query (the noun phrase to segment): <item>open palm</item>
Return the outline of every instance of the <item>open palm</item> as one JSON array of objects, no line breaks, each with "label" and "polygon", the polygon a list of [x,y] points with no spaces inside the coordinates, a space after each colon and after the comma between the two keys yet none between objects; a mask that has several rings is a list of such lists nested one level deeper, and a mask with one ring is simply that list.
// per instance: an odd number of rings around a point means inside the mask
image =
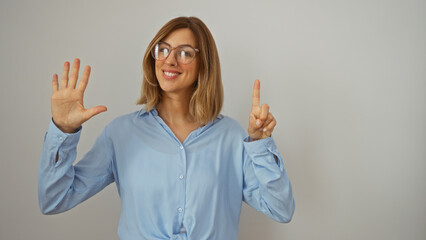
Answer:
[{"label": "open palm", "polygon": [[80,66],[80,61],[77,57],[74,61],[70,76],[68,78],[70,66],[70,62],[65,62],[62,74],[60,87],[58,81],[58,75],[54,73],[52,84],[51,109],[53,120],[59,129],[67,133],[72,133],[86,121],[95,115],[96,115],[107,110],[106,106],[98,106],[88,109],[85,108],[83,102],[84,92],[88,83],[91,69],[89,65],[85,67],[82,77],[77,87],[78,74]]}]

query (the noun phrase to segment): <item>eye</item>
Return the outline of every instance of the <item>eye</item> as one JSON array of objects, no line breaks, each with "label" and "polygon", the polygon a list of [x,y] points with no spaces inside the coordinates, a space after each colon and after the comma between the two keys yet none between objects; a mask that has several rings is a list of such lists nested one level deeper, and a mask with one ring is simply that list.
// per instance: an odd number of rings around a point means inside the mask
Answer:
[{"label": "eye", "polygon": [[157,43],[157,48],[156,50],[158,53],[159,58],[163,58],[167,57],[170,53],[171,52],[170,47],[168,44],[163,43],[159,43],[158,45]]},{"label": "eye", "polygon": [[171,50],[169,45],[164,43],[157,43],[153,49],[152,52],[152,56],[157,60],[163,60],[168,57],[169,53],[170,55]]},{"label": "eye", "polygon": [[178,53],[181,58],[191,58],[195,55],[194,54],[191,50],[180,50],[179,53]]},{"label": "eye", "polygon": [[182,51],[182,53],[181,54],[185,57],[192,57],[193,56],[191,52],[186,51]]},{"label": "eye", "polygon": [[165,54],[163,55],[168,55],[169,53],[169,49],[164,47],[160,47],[159,50],[159,52]]},{"label": "eye", "polygon": [[187,57],[191,57],[191,58],[195,55],[191,52],[193,51],[184,51],[185,56]]}]

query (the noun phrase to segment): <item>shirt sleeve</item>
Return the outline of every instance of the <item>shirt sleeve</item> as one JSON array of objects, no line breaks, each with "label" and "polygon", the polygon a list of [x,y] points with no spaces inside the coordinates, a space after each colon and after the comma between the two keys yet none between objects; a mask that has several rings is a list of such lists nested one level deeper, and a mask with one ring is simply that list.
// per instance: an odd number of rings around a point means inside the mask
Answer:
[{"label": "shirt sleeve", "polygon": [[76,159],[77,147],[81,132],[81,127],[76,133],[70,134],[64,133],[51,121],[45,136],[41,158],[39,163],[38,182],[38,195],[40,211],[44,214],[54,214],[66,211],[89,198],[101,190],[114,181],[112,170],[111,146],[107,143],[106,128],[97,139],[91,150],[74,166],[73,163]]},{"label": "shirt sleeve", "polygon": [[[290,180],[284,167],[283,159],[277,149],[276,145],[271,137],[251,142],[248,136],[244,141],[244,172],[243,195],[243,200],[252,207],[278,222],[290,222],[294,212],[295,206]],[[277,164],[274,155],[278,161]]]}]

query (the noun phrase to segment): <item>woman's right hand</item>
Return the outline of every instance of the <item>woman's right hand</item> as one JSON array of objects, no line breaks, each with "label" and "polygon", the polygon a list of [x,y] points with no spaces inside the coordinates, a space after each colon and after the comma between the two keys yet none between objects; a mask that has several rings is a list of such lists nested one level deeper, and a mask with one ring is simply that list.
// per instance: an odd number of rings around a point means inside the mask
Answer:
[{"label": "woman's right hand", "polygon": [[68,78],[70,66],[70,62],[65,62],[62,74],[60,86],[59,86],[57,73],[53,75],[52,86],[53,91],[51,98],[51,109],[53,121],[60,130],[66,133],[73,133],[86,121],[98,114],[107,110],[106,106],[98,106],[88,109],[84,108],[83,101],[84,92],[88,83],[91,68],[88,66],[85,67],[83,75],[79,82],[77,87],[78,74],[80,66],[80,60],[76,58],[73,64],[70,76],[70,79]]}]

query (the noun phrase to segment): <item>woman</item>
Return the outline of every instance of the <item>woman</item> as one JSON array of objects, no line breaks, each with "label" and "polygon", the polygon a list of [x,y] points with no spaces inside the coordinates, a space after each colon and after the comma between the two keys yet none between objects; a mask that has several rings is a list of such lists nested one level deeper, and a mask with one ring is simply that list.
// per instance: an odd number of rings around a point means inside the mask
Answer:
[{"label": "woman", "polygon": [[68,210],[97,193],[111,183],[115,181],[122,203],[122,209],[118,231],[119,239],[232,239],[237,239],[242,200],[278,222],[289,222],[293,214],[294,204],[290,182],[284,167],[282,158],[270,136],[276,124],[268,106],[259,104],[260,82],[255,80],[252,106],[247,137],[246,133],[236,121],[219,114],[222,106],[223,94],[218,53],[211,33],[202,21],[197,18],[180,17],[172,20],[162,27],[148,47],[143,60],[144,75],[141,98],[138,103],[144,105],[140,111],[119,117],[106,126],[90,151],[73,167],[77,144],[81,131],[81,124],[93,116],[107,110],[103,105],[86,110],[83,105],[83,96],[90,74],[90,67],[86,67],[78,85],[79,59],[75,60],[68,80],[70,64],[65,62],[60,87],[57,74],[53,76],[52,119],[46,136],[39,168],[39,203],[43,214],[54,214]]}]

